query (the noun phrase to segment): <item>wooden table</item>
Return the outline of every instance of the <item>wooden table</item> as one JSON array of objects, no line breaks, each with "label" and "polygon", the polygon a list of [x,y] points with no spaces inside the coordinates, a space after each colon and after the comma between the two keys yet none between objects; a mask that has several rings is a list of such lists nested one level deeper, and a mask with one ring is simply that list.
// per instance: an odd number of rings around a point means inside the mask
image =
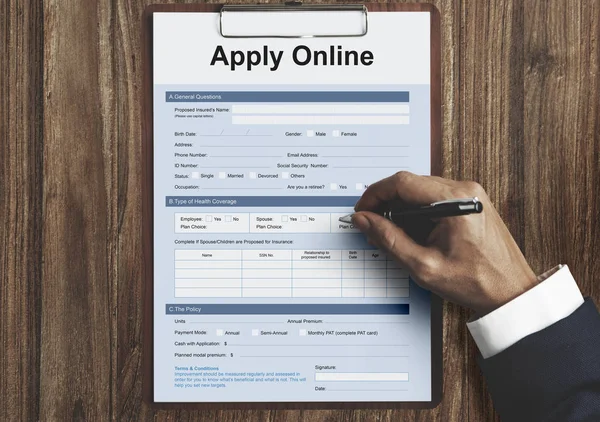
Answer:
[{"label": "wooden table", "polygon": [[[153,411],[141,402],[141,208],[140,204],[141,168],[141,15],[147,0],[107,1],[5,0],[0,7],[0,382],[0,420],[91,420],[313,421],[480,421],[497,419],[475,360],[475,347],[464,326],[470,312],[448,303],[444,311],[444,401],[433,411],[232,411],[200,413]],[[540,273],[559,263],[568,263],[584,294],[600,300],[600,18],[600,2],[564,0],[495,1],[464,1],[436,0],[442,19],[443,91],[443,168],[446,177],[477,180],[486,188],[535,271]]]}]

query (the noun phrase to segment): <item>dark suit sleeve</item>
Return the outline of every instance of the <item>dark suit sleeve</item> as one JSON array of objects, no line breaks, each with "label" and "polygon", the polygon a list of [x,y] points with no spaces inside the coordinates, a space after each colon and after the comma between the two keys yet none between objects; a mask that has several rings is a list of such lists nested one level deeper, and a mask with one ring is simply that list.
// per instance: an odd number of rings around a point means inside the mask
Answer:
[{"label": "dark suit sleeve", "polygon": [[545,329],[526,337],[502,352],[487,359],[480,357],[479,362],[490,390],[495,407],[503,421],[600,421],[600,314],[589,297],[578,309],[569,316]]}]

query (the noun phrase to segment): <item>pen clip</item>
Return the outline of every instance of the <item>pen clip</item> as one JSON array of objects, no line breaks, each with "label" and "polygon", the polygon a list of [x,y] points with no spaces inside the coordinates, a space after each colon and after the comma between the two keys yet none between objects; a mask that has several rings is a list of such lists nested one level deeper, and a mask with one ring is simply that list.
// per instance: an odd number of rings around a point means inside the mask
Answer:
[{"label": "pen clip", "polygon": [[430,204],[430,206],[435,206],[443,204],[476,204],[481,201],[479,201],[478,197],[475,197],[471,198],[466,198],[454,199],[446,200],[435,202]]}]

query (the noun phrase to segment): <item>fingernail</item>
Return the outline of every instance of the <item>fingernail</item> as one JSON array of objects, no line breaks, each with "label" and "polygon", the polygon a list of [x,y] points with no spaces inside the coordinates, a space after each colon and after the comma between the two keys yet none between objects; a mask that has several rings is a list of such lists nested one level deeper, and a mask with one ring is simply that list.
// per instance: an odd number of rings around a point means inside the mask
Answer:
[{"label": "fingernail", "polygon": [[362,214],[360,213],[355,213],[352,218],[352,221],[354,225],[364,232],[369,230],[371,226],[369,219]]}]

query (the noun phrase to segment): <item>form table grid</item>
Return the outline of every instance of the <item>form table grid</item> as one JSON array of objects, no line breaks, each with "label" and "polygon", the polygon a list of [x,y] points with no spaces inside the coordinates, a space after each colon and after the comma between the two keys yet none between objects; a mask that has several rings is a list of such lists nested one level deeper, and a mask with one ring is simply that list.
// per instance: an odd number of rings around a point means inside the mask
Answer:
[{"label": "form table grid", "polygon": [[174,277],[175,283],[175,297],[214,297],[219,298],[242,297],[257,298],[288,297],[301,298],[346,297],[351,298],[364,297],[368,298],[409,297],[409,274],[381,251],[356,249],[342,250],[312,250],[306,249],[290,250],[195,250],[183,249],[175,251]]}]

